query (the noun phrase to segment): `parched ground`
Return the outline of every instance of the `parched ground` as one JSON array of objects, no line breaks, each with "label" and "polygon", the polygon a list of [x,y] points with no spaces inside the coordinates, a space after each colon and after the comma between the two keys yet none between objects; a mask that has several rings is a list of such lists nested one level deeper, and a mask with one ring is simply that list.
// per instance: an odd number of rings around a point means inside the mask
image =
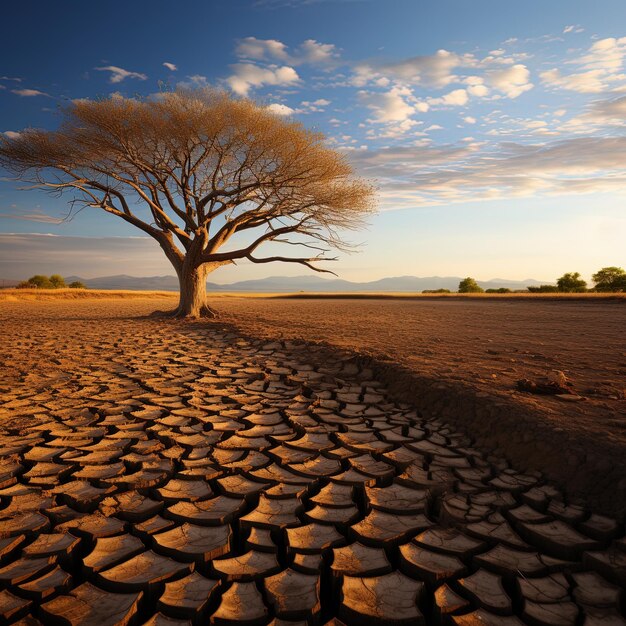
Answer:
[{"label": "parched ground", "polygon": [[[626,300],[451,299],[425,300],[272,299],[220,298],[213,302],[227,320],[253,335],[320,341],[376,359],[378,372],[399,396],[463,429],[474,441],[513,460],[518,467],[546,471],[551,478],[567,487],[570,493],[623,515],[626,497]],[[575,401],[517,391],[516,382],[521,379],[538,381],[555,371],[563,371],[571,383],[572,394],[583,398]]]},{"label": "parched ground", "polygon": [[[610,397],[619,390],[621,308],[595,303],[588,310],[578,304],[432,303],[220,300],[215,305],[225,313],[219,322],[194,323],[145,317],[155,307],[168,308],[172,300],[87,300],[66,302],[0,302],[0,621],[25,624],[407,624],[625,624],[621,592],[626,585],[626,546],[622,522],[601,514],[592,499],[575,502],[541,473],[506,460],[507,447],[490,452],[487,431],[505,431],[506,438],[517,440],[504,417],[553,421],[571,414],[572,428],[558,427],[575,442],[579,432],[591,432],[591,412],[603,415],[600,437],[612,441],[620,401]],[[589,400],[570,403],[542,399],[553,413],[511,394],[507,381],[536,375],[557,364]],[[480,437],[461,431],[464,402],[474,402],[471,419]],[[356,357],[349,351],[303,342],[301,337],[371,353]],[[585,449],[558,450],[562,464]],[[584,392],[584,385],[610,382],[594,394]],[[526,443],[528,451],[538,449],[543,435]],[[563,328],[560,344],[550,333]],[[611,451],[623,444],[619,434]]]}]

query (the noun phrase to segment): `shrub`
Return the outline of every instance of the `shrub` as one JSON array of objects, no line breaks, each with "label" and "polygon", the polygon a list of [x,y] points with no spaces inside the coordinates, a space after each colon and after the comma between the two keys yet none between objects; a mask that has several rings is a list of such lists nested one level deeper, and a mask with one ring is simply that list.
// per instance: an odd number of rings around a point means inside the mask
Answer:
[{"label": "shrub", "polygon": [[600,292],[615,292],[626,291],[626,272],[623,268],[611,266],[603,268],[593,275],[592,279],[595,284],[594,290]]},{"label": "shrub", "polygon": [[486,289],[485,293],[499,293],[501,294],[512,293],[512,290],[508,288],[500,287],[502,288],[492,288]]},{"label": "shrub", "polygon": [[27,282],[32,288],[49,289],[54,288],[50,280],[47,276],[41,275],[35,275],[30,277]]},{"label": "shrub", "polygon": [[477,283],[474,278],[468,277],[460,281],[458,291],[460,293],[483,293],[484,291]]},{"label": "shrub", "polygon": [[85,284],[79,281],[74,281],[68,285],[69,288],[76,289],[85,289],[87,288]]},{"label": "shrub", "polygon": [[567,273],[565,274],[557,280],[558,292],[566,292],[570,293],[575,292],[587,292],[587,285],[586,281],[582,280],[579,272]]},{"label": "shrub", "polygon": [[60,275],[56,274],[49,276],[49,280],[52,285],[53,288],[62,288],[66,287],[64,278]]},{"label": "shrub", "polygon": [[528,291],[532,293],[558,293],[559,291],[558,287],[553,285],[541,285],[539,286],[531,286],[527,287]]},{"label": "shrub", "polygon": [[422,293],[425,294],[430,294],[447,293],[451,293],[451,290],[443,288],[439,288],[441,289],[427,290],[423,290]]}]

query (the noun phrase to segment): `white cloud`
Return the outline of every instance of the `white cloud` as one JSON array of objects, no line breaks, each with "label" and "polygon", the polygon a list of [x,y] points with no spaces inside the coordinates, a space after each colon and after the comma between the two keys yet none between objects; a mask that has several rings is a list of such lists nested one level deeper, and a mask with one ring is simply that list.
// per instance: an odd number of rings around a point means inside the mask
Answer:
[{"label": "white cloud", "polygon": [[533,88],[533,84],[530,81],[530,73],[526,66],[522,64],[516,64],[504,69],[490,70],[486,72],[485,79],[489,85],[502,93],[509,98],[516,98],[523,93]]},{"label": "white cloud", "polygon": [[333,44],[326,44],[318,42],[315,40],[310,39],[303,42],[300,46],[295,57],[294,63],[325,64],[332,62],[338,57],[338,52],[336,48]]},{"label": "white cloud", "polygon": [[238,41],[235,51],[236,55],[242,58],[258,61],[280,61],[295,66],[304,64],[319,65],[327,64],[335,60],[339,56],[335,45],[322,43],[312,39],[306,40],[295,49],[293,53],[289,53],[287,46],[279,40],[271,39],[264,40],[253,37],[248,37]]},{"label": "white cloud", "polygon": [[296,111],[292,108],[286,105],[278,103],[273,103],[266,107],[270,111],[278,115],[285,116],[293,115]]},{"label": "white cloud", "polygon": [[277,59],[285,61],[288,59],[287,46],[281,42],[273,39],[263,40],[252,37],[248,37],[239,41],[235,51],[238,56],[249,59],[258,60]]},{"label": "white cloud", "polygon": [[147,80],[147,75],[141,73],[129,71],[116,66],[105,66],[103,67],[96,67],[95,70],[110,72],[109,82],[114,84],[119,83],[128,78],[132,78],[140,80]]},{"label": "white cloud", "polygon": [[163,65],[165,67],[169,70],[172,71],[176,71],[178,68],[175,64],[168,62],[164,62]]},{"label": "white cloud", "polygon": [[566,34],[573,33],[575,34],[579,33],[584,32],[584,28],[583,28],[578,25],[566,25],[561,33]]},{"label": "white cloud", "polygon": [[457,106],[465,106],[469,100],[467,91],[464,89],[457,89],[437,98],[429,98],[427,102],[430,105]]},{"label": "white cloud", "polygon": [[426,133],[428,131],[443,130],[443,128],[442,126],[437,124],[433,124],[424,129]]},{"label": "white cloud", "polygon": [[264,68],[250,63],[239,63],[231,66],[235,73],[226,79],[226,80],[232,91],[241,96],[248,96],[250,89],[261,87],[265,85],[292,85],[298,83],[300,79],[294,68],[288,66]]},{"label": "white cloud", "polygon": [[49,97],[49,94],[38,90],[32,89],[15,89],[10,91],[11,92],[22,97],[29,97],[44,96]]},{"label": "white cloud", "polygon": [[578,66],[577,70],[566,74],[560,68],[553,68],[539,74],[543,82],[549,87],[584,93],[600,93],[605,91],[622,89],[626,83],[626,76],[622,71],[623,66],[626,55],[626,37],[620,38],[606,38],[596,41],[584,55],[575,59],[567,64]]},{"label": "white cloud", "polygon": [[354,69],[355,73],[353,81],[356,86],[363,86],[369,82],[380,78],[381,76],[416,84],[422,84],[440,88],[448,85],[456,80],[453,70],[457,67],[465,65],[475,65],[476,61],[472,55],[459,55],[453,52],[442,49],[431,55],[417,56],[400,61],[376,64],[368,63],[357,64]]},{"label": "white cloud", "polygon": [[21,133],[14,131],[5,131],[1,134],[4,134],[7,138],[12,139],[18,139],[21,135]]},{"label": "white cloud", "polygon": [[365,154],[354,153],[352,160],[359,171],[364,175],[376,178],[380,184],[384,207],[393,208],[530,196],[539,193],[544,196],[606,192],[623,192],[626,188],[626,162],[622,159],[626,146],[626,137],[583,137],[544,143],[524,144],[510,142],[485,147],[470,138],[461,145],[436,146],[428,145],[376,150],[370,150]]},{"label": "white cloud", "polygon": [[471,116],[467,116],[463,118],[463,121],[468,124],[476,124],[477,121],[476,118],[475,118]]},{"label": "white cloud", "polygon": [[554,68],[540,73],[540,77],[543,83],[549,86],[581,93],[600,93],[606,89],[606,85],[604,81],[605,73],[599,70],[563,75],[558,69]]},{"label": "white cloud", "polygon": [[406,120],[415,113],[416,108],[405,99],[411,95],[410,90],[403,88],[394,88],[389,91],[384,93],[362,91],[358,92],[359,101],[371,110],[374,115],[373,121],[378,123],[401,122]]}]

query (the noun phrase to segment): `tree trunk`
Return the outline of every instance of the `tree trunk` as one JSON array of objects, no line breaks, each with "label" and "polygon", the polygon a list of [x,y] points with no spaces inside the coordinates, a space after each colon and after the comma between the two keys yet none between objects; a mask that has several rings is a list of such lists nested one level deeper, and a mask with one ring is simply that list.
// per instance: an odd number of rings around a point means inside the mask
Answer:
[{"label": "tree trunk", "polygon": [[185,318],[216,317],[217,313],[206,304],[206,278],[210,270],[210,266],[205,264],[198,267],[190,264],[187,258],[178,272],[180,287],[180,294],[179,305],[175,312],[175,317]]}]

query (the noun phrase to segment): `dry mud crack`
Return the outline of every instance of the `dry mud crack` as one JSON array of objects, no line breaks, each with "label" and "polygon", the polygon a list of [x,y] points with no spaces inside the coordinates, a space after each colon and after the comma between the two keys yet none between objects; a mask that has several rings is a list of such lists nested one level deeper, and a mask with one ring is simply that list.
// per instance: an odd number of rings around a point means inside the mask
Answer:
[{"label": "dry mud crack", "polygon": [[111,306],[105,316],[81,309],[74,317],[50,306],[25,312],[17,306],[3,309],[3,364],[0,376],[0,621],[24,624],[366,624],[454,624],[625,625],[623,589],[626,584],[626,545],[622,524],[569,502],[538,474],[521,474],[501,459],[485,455],[451,427],[394,399],[372,373],[341,357],[318,359],[311,345],[246,339],[214,324],[199,325],[126,317]]}]

